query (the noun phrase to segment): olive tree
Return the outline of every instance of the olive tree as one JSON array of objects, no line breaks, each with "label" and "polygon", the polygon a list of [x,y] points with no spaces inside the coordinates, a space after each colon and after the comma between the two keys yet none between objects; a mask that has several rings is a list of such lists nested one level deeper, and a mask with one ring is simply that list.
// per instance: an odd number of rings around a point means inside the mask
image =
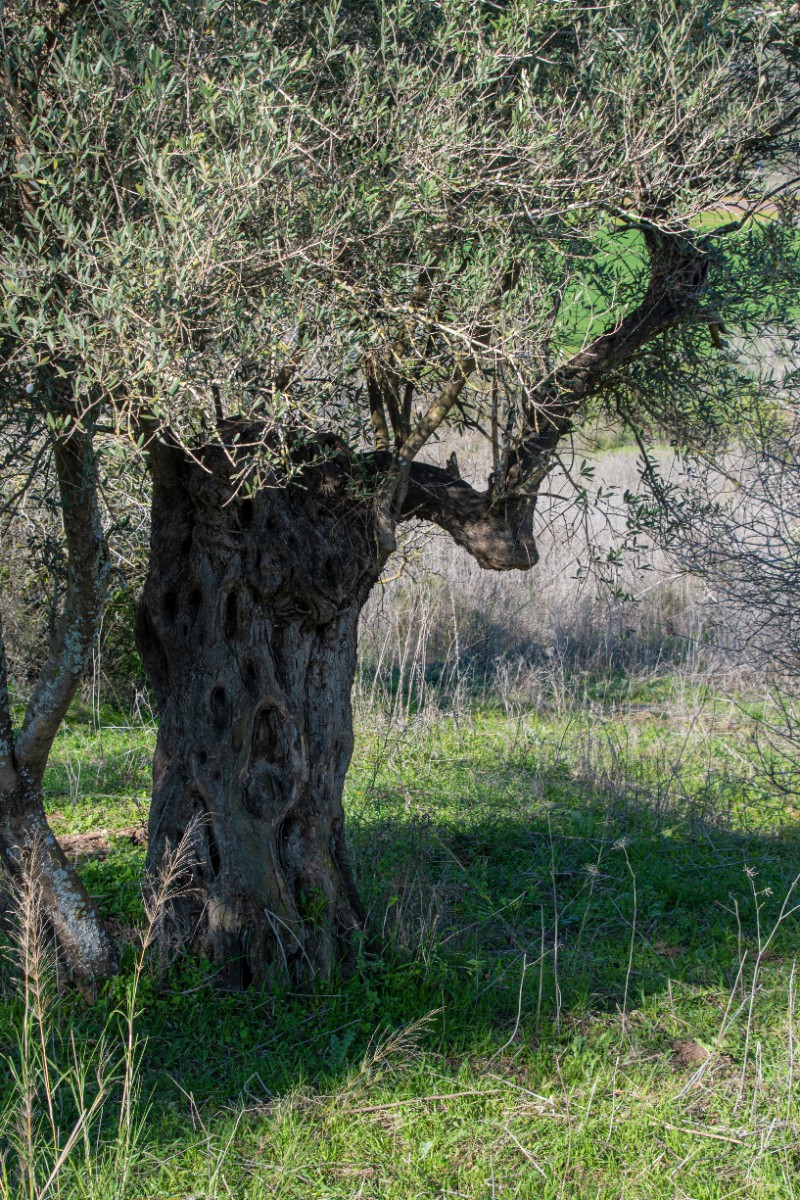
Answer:
[{"label": "olive tree", "polygon": [[[2,10],[0,397],[11,422],[31,421],[47,438],[64,477],[63,523],[74,568],[88,583],[62,615],[64,645],[81,651],[54,663],[64,698],[81,667],[101,588],[102,556],[91,514],[94,445],[127,446],[132,470],[147,469],[152,483],[152,543],[136,634],[159,708],[148,857],[153,870],[189,831],[191,880],[177,912],[187,934],[239,984],[278,970],[330,972],[366,921],[348,856],[341,792],[353,745],[351,702],[359,612],[393,550],[400,523],[420,519],[439,525],[487,570],[531,569],[536,563],[536,503],[563,446],[604,404],[645,438],[660,432],[686,448],[706,445],[734,400],[733,376],[716,350],[721,325],[744,286],[720,269],[794,163],[798,141],[797,6],[722,0],[522,0],[477,4],[463,0],[171,0],[7,0]],[[65,710],[48,680],[13,742],[6,712],[0,812],[36,809],[48,739],[37,738],[35,768],[24,757],[39,712],[52,730]],[[435,444],[469,430],[486,436],[493,467],[481,486],[456,458],[438,466]],[[8,862],[25,840],[5,818],[1,830]],[[80,460],[81,511],[66,502]]]}]

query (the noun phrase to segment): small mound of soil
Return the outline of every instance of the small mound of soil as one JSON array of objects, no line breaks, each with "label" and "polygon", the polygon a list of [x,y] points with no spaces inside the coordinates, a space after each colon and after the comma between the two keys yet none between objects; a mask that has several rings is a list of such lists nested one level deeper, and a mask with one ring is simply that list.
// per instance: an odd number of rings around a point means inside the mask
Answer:
[{"label": "small mound of soil", "polygon": [[672,1042],[673,1060],[676,1066],[685,1068],[701,1066],[709,1056],[708,1051],[699,1043],[692,1039],[677,1039]]}]

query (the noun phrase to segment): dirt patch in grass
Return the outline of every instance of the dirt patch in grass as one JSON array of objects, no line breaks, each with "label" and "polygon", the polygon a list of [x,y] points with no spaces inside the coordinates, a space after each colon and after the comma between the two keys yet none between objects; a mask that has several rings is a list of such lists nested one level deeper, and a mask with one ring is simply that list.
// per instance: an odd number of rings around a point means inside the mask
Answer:
[{"label": "dirt patch in grass", "polygon": [[113,848],[111,838],[125,840],[135,845],[144,845],[147,841],[147,830],[143,827],[131,827],[110,832],[104,829],[80,834],[63,835],[58,838],[59,842],[67,857],[74,861],[79,862],[90,858],[102,861],[108,857]]},{"label": "dirt patch in grass", "polygon": [[101,830],[82,834],[66,835],[59,838],[59,842],[67,857],[75,861],[79,861],[86,858],[95,858],[103,861],[110,854],[112,847],[106,830]]}]

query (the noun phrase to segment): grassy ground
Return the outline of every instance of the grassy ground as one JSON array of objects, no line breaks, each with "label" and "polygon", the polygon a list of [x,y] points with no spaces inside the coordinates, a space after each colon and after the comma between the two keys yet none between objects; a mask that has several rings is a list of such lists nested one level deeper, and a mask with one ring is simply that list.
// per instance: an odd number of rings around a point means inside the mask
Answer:
[{"label": "grassy ground", "polygon": [[[90,1008],[78,996],[44,997],[41,1021],[29,993],[27,1011],[11,964],[5,970],[0,1001],[0,1153],[0,1196],[265,1197],[297,1198],[546,1197],[791,1197],[800,1163],[800,1114],[795,1093],[797,924],[792,886],[800,865],[800,814],[761,786],[751,765],[747,726],[739,710],[679,681],[657,680],[634,686],[621,679],[582,685],[548,710],[425,711],[393,727],[373,714],[364,723],[346,794],[351,838],[373,929],[387,946],[381,960],[364,956],[354,977],[295,991],[219,995],[201,966],[150,959],[138,975],[132,926],[143,920],[138,879],[145,851],[134,833],[144,818],[153,730],[72,721],[59,741],[45,785],[59,836],[106,831],[81,871],[118,933],[130,939],[123,976]],[[50,1183],[69,1132],[99,1096]],[[125,1053],[129,1010],[135,1009],[133,1051]]]}]

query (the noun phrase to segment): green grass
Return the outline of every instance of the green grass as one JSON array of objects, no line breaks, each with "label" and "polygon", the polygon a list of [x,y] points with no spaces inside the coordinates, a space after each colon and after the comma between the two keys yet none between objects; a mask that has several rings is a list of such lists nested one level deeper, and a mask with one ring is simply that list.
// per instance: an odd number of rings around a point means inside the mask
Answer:
[{"label": "green grass", "polygon": [[571,282],[565,294],[555,332],[556,345],[566,357],[577,351],[614,324],[626,310],[641,299],[647,282],[647,257],[643,240],[639,232],[628,230],[602,233],[582,264],[576,261]]},{"label": "green grass", "polygon": [[[303,988],[221,996],[201,965],[148,963],[137,988],[138,1110],[145,1127],[128,1152],[130,1174],[121,1174],[114,1083],[87,1146],[81,1141],[57,1180],[61,1196],[354,1198],[465,1197],[790,1197],[800,1162],[800,1112],[791,1090],[795,1046],[790,1045],[798,923],[787,917],[759,959],[800,866],[800,822],[792,807],[763,788],[751,764],[746,723],[738,710],[678,680],[627,681],[585,681],[558,713],[483,710],[445,715],[426,710],[401,727],[365,721],[346,789],[350,834],[372,929],[386,948],[381,958],[363,956],[353,977]],[[59,834],[106,829],[112,853],[81,866],[90,889],[121,931],[142,919],[138,881],[144,852],[124,832],[143,816],[153,729],[93,729],[76,717],[59,740],[45,784]],[[135,950],[128,948],[125,973],[92,1008],[70,994],[54,1002],[47,1053],[69,1067],[69,1030],[88,1049],[103,1032],[113,1048],[124,1033],[125,996],[133,978]],[[22,1006],[9,967],[0,1001],[0,1055],[18,1063]],[[16,1195],[14,1137],[19,1090],[0,1073],[0,1113],[9,1195]],[[63,1089],[56,1121],[68,1129],[77,1109]]]}]

